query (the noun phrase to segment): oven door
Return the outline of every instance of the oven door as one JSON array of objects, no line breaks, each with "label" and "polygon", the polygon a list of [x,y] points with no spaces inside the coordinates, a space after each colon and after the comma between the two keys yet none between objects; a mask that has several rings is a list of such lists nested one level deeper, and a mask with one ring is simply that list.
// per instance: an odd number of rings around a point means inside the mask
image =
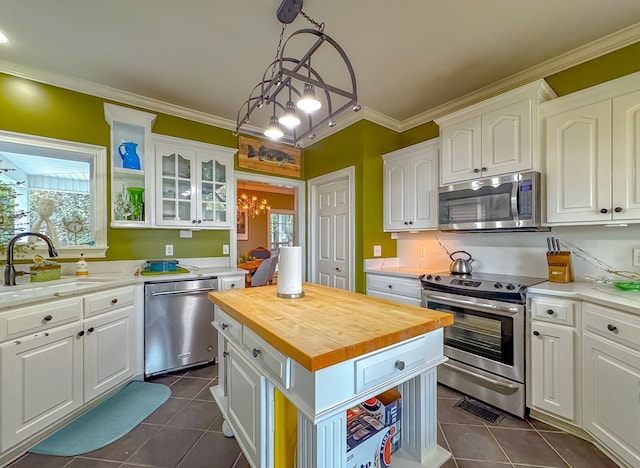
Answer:
[{"label": "oven door", "polygon": [[524,305],[502,302],[447,293],[431,291],[424,289],[422,306],[432,309],[454,314],[454,324],[444,328],[444,354],[451,359],[488,372],[519,382],[524,383]]}]

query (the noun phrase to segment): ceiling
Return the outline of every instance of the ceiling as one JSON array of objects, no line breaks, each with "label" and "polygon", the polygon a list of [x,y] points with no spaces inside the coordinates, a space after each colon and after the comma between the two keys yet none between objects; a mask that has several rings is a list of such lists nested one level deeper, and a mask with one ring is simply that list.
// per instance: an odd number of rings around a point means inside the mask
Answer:
[{"label": "ceiling", "polygon": [[[190,0],[182,3],[174,0],[55,0],[3,0],[0,28],[10,39],[10,44],[0,45],[0,70],[106,97],[117,90],[133,94],[120,94],[121,101],[136,104],[140,96],[152,99],[145,107],[153,110],[164,109],[163,102],[179,106],[182,113],[203,121],[211,115],[226,129],[234,126],[238,110],[273,59],[281,27],[275,15],[281,0]],[[324,32],[340,43],[354,66],[360,102],[365,113],[395,122],[400,130],[420,122],[418,117],[427,111],[628,27],[636,37],[627,43],[640,40],[640,0],[348,0],[306,0],[302,10],[314,20],[325,23]],[[313,27],[300,15],[286,28],[285,37],[297,29]],[[331,67],[332,63],[315,65]]]}]

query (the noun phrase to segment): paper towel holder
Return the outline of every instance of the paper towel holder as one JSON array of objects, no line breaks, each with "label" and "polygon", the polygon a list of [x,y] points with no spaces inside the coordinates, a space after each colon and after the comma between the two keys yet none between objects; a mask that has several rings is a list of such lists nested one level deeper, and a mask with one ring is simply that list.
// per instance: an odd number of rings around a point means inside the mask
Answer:
[{"label": "paper towel holder", "polygon": [[304,291],[300,291],[299,293],[283,293],[277,292],[277,297],[281,298],[294,299],[304,297]]}]

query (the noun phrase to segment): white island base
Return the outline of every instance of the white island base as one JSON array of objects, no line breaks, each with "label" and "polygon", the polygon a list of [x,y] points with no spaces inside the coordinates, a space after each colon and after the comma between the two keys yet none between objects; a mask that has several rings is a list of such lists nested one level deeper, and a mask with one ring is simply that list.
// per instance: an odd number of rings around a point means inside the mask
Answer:
[{"label": "white island base", "polygon": [[348,360],[314,372],[310,372],[263,341],[249,329],[237,323],[230,323],[229,317],[216,306],[216,320],[213,324],[219,331],[219,355],[225,358],[220,360],[219,385],[210,389],[225,419],[224,427],[231,429],[251,466],[255,468],[276,468],[274,460],[274,430],[273,391],[276,387],[298,410],[296,459],[298,468],[354,468],[347,463],[346,426],[346,409],[393,387],[398,387],[402,395],[402,446],[391,458],[393,468],[428,467],[439,467],[449,459],[451,454],[437,444],[437,366],[446,360],[443,356],[442,329]]}]

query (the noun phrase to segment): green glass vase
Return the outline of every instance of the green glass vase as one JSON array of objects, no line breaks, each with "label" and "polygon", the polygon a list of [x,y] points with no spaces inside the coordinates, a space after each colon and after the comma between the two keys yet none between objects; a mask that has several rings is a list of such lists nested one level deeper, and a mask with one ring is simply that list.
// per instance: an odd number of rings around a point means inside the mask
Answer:
[{"label": "green glass vase", "polygon": [[133,207],[133,211],[131,215],[131,220],[140,221],[144,221],[144,188],[136,187],[128,187],[127,190],[129,193],[130,201]]}]

